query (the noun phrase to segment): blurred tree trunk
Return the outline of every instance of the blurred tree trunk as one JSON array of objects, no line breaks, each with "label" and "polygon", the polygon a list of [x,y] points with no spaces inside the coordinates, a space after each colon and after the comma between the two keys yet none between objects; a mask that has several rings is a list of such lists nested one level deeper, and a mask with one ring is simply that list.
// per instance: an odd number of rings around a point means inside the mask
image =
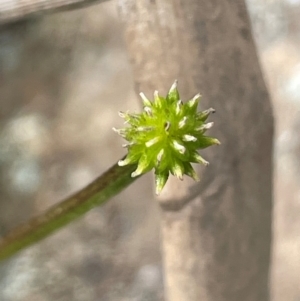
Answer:
[{"label": "blurred tree trunk", "polygon": [[24,0],[20,1],[10,0],[0,0],[0,25],[2,24],[14,22],[24,19],[28,19],[34,17],[40,17],[41,15],[76,9],[103,2],[108,0]]},{"label": "blurred tree trunk", "polygon": [[179,88],[183,101],[200,91],[203,96],[202,108],[214,107],[218,113],[214,116],[215,128],[210,132],[223,143],[220,147],[211,148],[203,154],[211,163],[206,170],[200,183],[195,184],[190,181],[171,181],[159,200],[162,210],[162,238],[165,274],[166,301],[269,301],[269,272],[271,237],[272,189],[272,160],[273,118],[268,94],[261,71],[251,32],[251,27],[245,3],[237,0],[191,0],[187,1],[173,0],[119,0],[119,10],[124,23],[128,49],[134,72],[136,89],[150,95],[156,89],[165,94],[176,77],[179,81]]}]

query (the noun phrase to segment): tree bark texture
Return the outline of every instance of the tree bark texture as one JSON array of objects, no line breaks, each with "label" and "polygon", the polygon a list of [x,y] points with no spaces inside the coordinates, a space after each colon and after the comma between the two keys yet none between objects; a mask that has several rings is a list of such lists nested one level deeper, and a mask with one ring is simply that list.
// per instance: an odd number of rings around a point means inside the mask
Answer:
[{"label": "tree bark texture", "polygon": [[54,13],[54,12],[70,10],[75,9],[94,4],[106,1],[107,0],[23,0],[19,1],[11,0],[0,0],[0,25],[6,23],[14,22],[23,19],[31,17],[38,16],[48,13]]},{"label": "tree bark texture", "polygon": [[190,0],[186,1],[174,0],[119,0],[119,10],[124,23],[126,40],[135,78],[136,91],[144,91],[149,98],[155,89],[164,94],[175,79],[179,79],[179,90],[184,101],[200,92],[204,98],[200,105],[202,109],[213,107],[217,113],[212,117],[216,124],[210,134],[221,141],[222,146],[210,148],[202,153],[211,164],[206,169],[201,181],[195,184],[186,179],[182,182],[175,180],[170,181],[159,200],[162,210],[162,247],[164,260],[166,295],[167,301],[269,301],[269,269],[271,244],[272,200],[272,164],[273,118],[269,97],[262,74],[251,31],[251,26],[244,1],[232,0]]}]

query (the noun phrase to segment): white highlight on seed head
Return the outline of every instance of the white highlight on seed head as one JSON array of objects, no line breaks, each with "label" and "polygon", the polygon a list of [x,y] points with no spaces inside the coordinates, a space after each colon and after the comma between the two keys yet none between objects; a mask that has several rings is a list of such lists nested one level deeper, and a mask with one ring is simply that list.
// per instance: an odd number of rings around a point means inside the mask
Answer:
[{"label": "white highlight on seed head", "polygon": [[196,127],[196,131],[208,130],[208,129],[212,128],[212,127],[214,124],[214,122],[210,122],[205,124],[204,124],[197,128]]},{"label": "white highlight on seed head", "polygon": [[193,98],[193,100],[199,100],[201,98],[201,94],[199,93],[197,93]]},{"label": "white highlight on seed head", "polygon": [[178,126],[180,129],[184,127],[186,125],[187,117],[185,116],[184,115],[183,119],[181,119],[178,125]]},{"label": "white highlight on seed head", "polygon": [[131,173],[131,177],[135,177],[141,175],[142,173],[142,171],[141,170],[137,170]]},{"label": "white highlight on seed head", "polygon": [[178,80],[176,79],[172,85],[170,89],[170,92],[176,89],[178,84]]},{"label": "white highlight on seed head", "polygon": [[158,154],[157,156],[157,160],[159,164],[160,163],[162,159],[162,157],[164,154],[164,149],[161,149]]},{"label": "white highlight on seed head", "polygon": [[137,127],[136,130],[140,132],[148,132],[153,130],[155,128],[151,126],[139,126],[141,127]]},{"label": "white highlight on seed head", "polygon": [[148,147],[148,148],[152,146],[158,142],[159,141],[159,137],[156,137],[150,140],[145,143],[146,147]]},{"label": "white highlight on seed head", "polygon": [[217,111],[215,110],[216,109],[210,108],[207,110],[203,112],[208,112],[210,115],[210,113],[214,113]]},{"label": "white highlight on seed head", "polygon": [[140,92],[139,94],[143,101],[149,102],[147,101],[149,101],[143,92]]},{"label": "white highlight on seed head", "polygon": [[145,105],[144,110],[149,116],[152,116],[153,114],[151,108],[147,106],[146,107]]},{"label": "white highlight on seed head", "polygon": [[198,101],[200,99],[201,95],[199,93],[195,95],[192,99],[192,100],[189,101],[188,104],[190,107],[194,106]]},{"label": "white highlight on seed head", "polygon": [[182,145],[176,141],[174,139],[173,144],[175,148],[180,154],[184,154],[186,152],[186,148]]},{"label": "white highlight on seed head", "polygon": [[154,92],[154,100],[159,101],[159,93],[156,89]]},{"label": "white highlight on seed head", "polygon": [[178,179],[183,180],[183,172],[180,166],[179,165],[175,165],[172,169],[172,170],[174,174]]},{"label": "white highlight on seed head", "polygon": [[213,124],[214,126],[214,122],[211,122],[204,124],[205,129],[209,129],[212,128]]},{"label": "white highlight on seed head", "polygon": [[209,164],[209,162],[202,158],[198,153],[194,153],[193,155],[193,159],[197,162],[202,164],[206,166],[210,165]]},{"label": "white highlight on seed head", "polygon": [[164,126],[166,132],[167,131],[168,131],[171,125],[171,124],[168,120],[165,124],[165,128]]},{"label": "white highlight on seed head", "polygon": [[191,142],[192,141],[193,142],[197,141],[197,138],[191,135],[185,134],[187,135],[183,135],[182,139],[184,140],[182,141]]},{"label": "white highlight on seed head", "polygon": [[124,129],[117,129],[114,127],[111,129],[118,134],[123,137],[125,137],[126,132],[125,131]]},{"label": "white highlight on seed head", "polygon": [[129,161],[125,159],[126,160],[119,160],[118,163],[119,166],[124,166],[130,163],[129,162]]},{"label": "white highlight on seed head", "polygon": [[142,91],[140,94],[139,92],[139,94],[142,99],[145,106],[151,106],[151,102],[150,101],[145,95]]},{"label": "white highlight on seed head", "polygon": [[177,116],[180,112],[183,104],[183,103],[180,99],[176,104],[176,111],[175,112]]},{"label": "white highlight on seed head", "polygon": [[135,142],[130,142],[122,145],[123,148],[127,148],[135,144]]},{"label": "white highlight on seed head", "polygon": [[125,138],[126,136],[126,130],[124,129],[120,129],[112,128],[114,132],[115,132],[121,136],[121,137]]}]

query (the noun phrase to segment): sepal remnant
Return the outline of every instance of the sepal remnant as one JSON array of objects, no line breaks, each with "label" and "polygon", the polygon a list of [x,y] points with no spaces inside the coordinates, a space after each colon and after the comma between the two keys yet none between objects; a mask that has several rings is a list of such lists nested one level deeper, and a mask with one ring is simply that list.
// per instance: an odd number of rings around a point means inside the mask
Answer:
[{"label": "sepal remnant", "polygon": [[156,194],[160,193],[167,181],[170,173],[182,180],[184,173],[197,181],[199,180],[197,175],[190,163],[200,163],[206,166],[209,163],[198,154],[197,149],[201,149],[220,144],[219,140],[205,135],[205,132],[213,126],[213,122],[205,123],[211,113],[215,112],[213,108],[203,111],[197,112],[197,107],[201,96],[198,94],[184,104],[181,100],[177,87],[177,81],[175,81],[165,98],[159,95],[157,91],[154,92],[154,100],[150,101],[143,93],[140,93],[143,103],[143,112],[139,114],[130,114],[126,112],[119,112],[119,116],[123,118],[128,127],[121,129],[115,129],[113,130],[129,142],[124,146],[128,149],[128,154],[124,160],[118,161],[120,166],[131,164],[137,164],[137,169],[130,175],[134,177],[138,176],[154,168],[155,172]]}]

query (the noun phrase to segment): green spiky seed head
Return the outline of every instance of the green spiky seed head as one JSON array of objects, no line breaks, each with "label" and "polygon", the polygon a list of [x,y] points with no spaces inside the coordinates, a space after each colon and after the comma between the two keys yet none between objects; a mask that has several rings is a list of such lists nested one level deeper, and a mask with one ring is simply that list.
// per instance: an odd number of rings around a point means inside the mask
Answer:
[{"label": "green spiky seed head", "polygon": [[165,98],[161,96],[155,91],[153,101],[148,100],[142,92],[140,95],[143,101],[143,112],[139,114],[135,114],[119,112],[120,117],[121,116],[129,126],[122,129],[113,129],[129,142],[123,146],[128,148],[128,154],[124,160],[118,161],[120,166],[131,164],[137,164],[137,168],[130,176],[135,177],[147,172],[154,168],[156,181],[156,192],[158,195],[166,183],[170,173],[182,180],[184,174],[191,176],[194,180],[198,180],[197,174],[190,163],[200,163],[208,166],[208,162],[198,154],[197,149],[202,149],[216,144],[220,144],[219,140],[205,135],[205,132],[212,127],[213,123],[205,123],[210,114],[214,112],[213,108],[203,111],[197,112],[198,103],[200,99],[200,95],[198,94],[190,100],[185,103],[181,102],[177,87],[177,81],[175,81]]}]

